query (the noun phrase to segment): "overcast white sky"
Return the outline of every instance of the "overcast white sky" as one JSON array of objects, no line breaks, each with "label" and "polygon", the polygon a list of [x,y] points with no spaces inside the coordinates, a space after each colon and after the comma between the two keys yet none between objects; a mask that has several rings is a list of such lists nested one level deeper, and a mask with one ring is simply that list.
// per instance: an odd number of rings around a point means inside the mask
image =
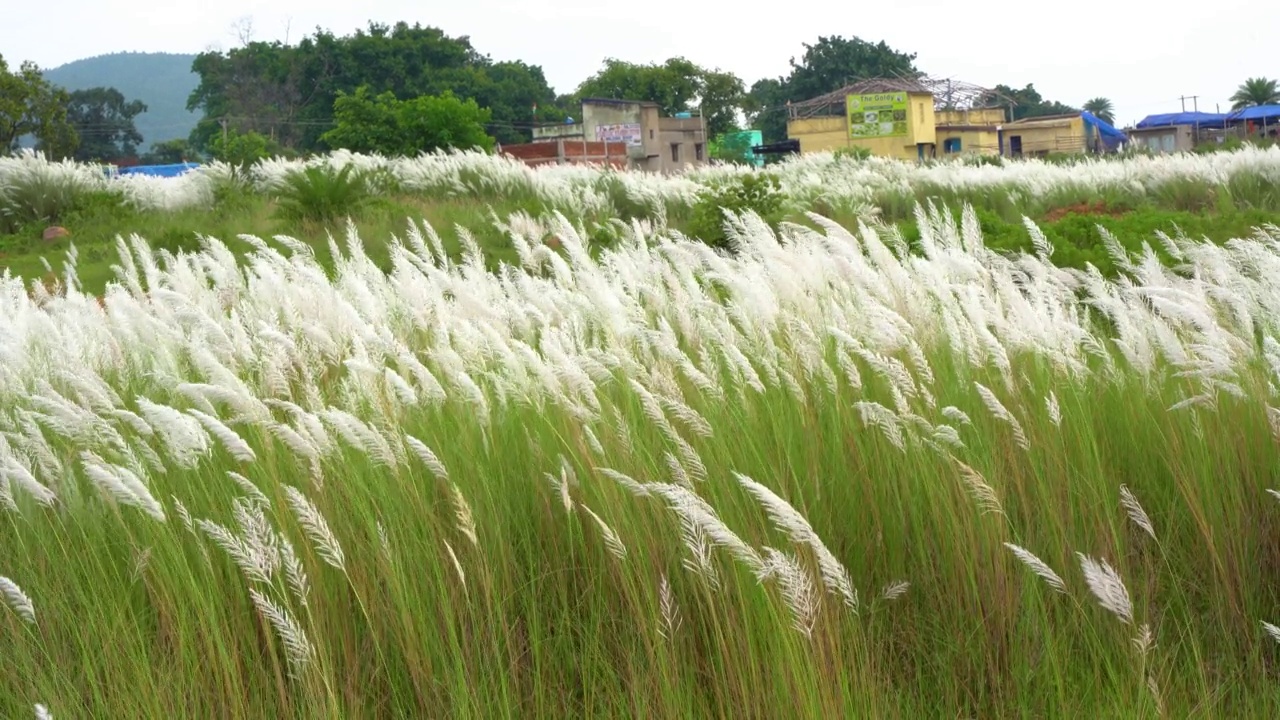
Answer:
[{"label": "overcast white sky", "polygon": [[33,12],[8,12],[0,24],[0,52],[12,66],[29,59],[48,69],[79,58],[119,51],[199,52],[212,46],[227,48],[237,44],[230,29],[237,18],[252,17],[256,40],[297,39],[320,26],[343,36],[373,20],[390,24],[401,20],[439,27],[451,36],[468,35],[477,49],[497,60],[518,59],[541,66],[555,90],[567,93],[611,56],[634,62],[658,62],[675,55],[738,74],[748,86],[757,79],[786,74],[789,60],[820,35],[852,35],[918,54],[917,65],[927,73],[987,86],[1034,84],[1045,98],[1078,105],[1097,95],[1111,98],[1121,127],[1152,113],[1180,111],[1179,97],[1197,95],[1201,111],[1226,110],[1234,88],[1249,76],[1280,77],[1280,56],[1273,51],[1280,36],[1280,4],[1272,0],[1244,0],[1218,5],[1179,0],[1069,4],[1038,2],[963,5],[935,0],[806,3],[803,13],[786,3],[762,4],[752,13],[745,4],[702,3],[691,0],[650,0],[646,4],[556,0],[544,3],[512,0],[363,0],[219,0],[170,0],[154,5],[136,0],[43,0]]}]

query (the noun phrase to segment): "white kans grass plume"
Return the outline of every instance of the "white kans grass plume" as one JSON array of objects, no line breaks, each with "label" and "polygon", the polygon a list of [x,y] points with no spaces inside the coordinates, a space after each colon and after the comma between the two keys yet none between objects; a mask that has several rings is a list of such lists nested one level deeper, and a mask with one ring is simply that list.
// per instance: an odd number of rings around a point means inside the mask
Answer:
[{"label": "white kans grass plume", "polygon": [[1082,553],[1077,553],[1083,573],[1089,588],[1097,600],[1100,606],[1112,613],[1126,625],[1133,621],[1133,609],[1127,589],[1119,574],[1104,560],[1096,560]]},{"label": "white kans grass plume", "polygon": [[1154,528],[1148,515],[1131,491],[1125,485],[1121,485],[1120,490],[1121,503],[1131,520],[1154,540],[1157,539]]},{"label": "white kans grass plume", "polygon": [[474,546],[478,546],[478,535],[471,507],[459,487],[451,482],[450,487],[451,495],[455,508],[456,525],[458,529]]},{"label": "white kans grass plume", "polygon": [[983,402],[994,417],[1008,424],[1018,445],[1024,450],[1028,450],[1030,445],[1022,426],[1018,420],[989,388],[975,381],[974,386]]},{"label": "white kans grass plume", "polygon": [[1280,643],[1280,627],[1268,622],[1264,621],[1261,624],[1266,634],[1278,643]]},{"label": "white kans grass plume", "polygon": [[662,574],[659,585],[659,597],[661,620],[658,632],[664,639],[671,641],[682,623],[678,605],[675,600],[667,574]]},{"label": "white kans grass plume", "polygon": [[1064,580],[1044,562],[1034,554],[1022,547],[1005,541],[1004,545],[1026,566],[1035,574],[1044,580],[1051,588],[1060,593],[1066,594],[1067,590]]},{"label": "white kans grass plume", "polygon": [[977,504],[982,513],[991,513],[1003,515],[1004,511],[996,491],[990,486],[979,472],[963,462],[957,461],[963,483],[971,496]]},{"label": "white kans grass plume", "polygon": [[[800,553],[754,546],[734,531],[704,497],[718,497],[739,432],[770,427],[757,403],[777,403],[795,427],[858,415],[849,433],[909,461],[916,451],[949,462],[982,444],[972,394],[1025,451],[1032,432],[1065,423],[1059,390],[1067,384],[1128,381],[1157,393],[1166,381],[1178,382],[1191,420],[1280,381],[1280,231],[1272,229],[1219,246],[1166,237],[1162,244],[1187,267],[1177,273],[1103,235],[1125,277],[1053,267],[1046,237],[1029,227],[1035,253],[1010,255],[985,248],[976,212],[919,207],[920,251],[910,255],[900,232],[871,221],[847,229],[814,214],[813,227],[785,224],[776,231],[749,217],[733,223],[734,255],[670,233],[662,220],[615,223],[618,241],[597,254],[567,217],[609,212],[616,194],[659,211],[689,207],[702,187],[745,171],[717,166],[666,177],[565,166],[535,170],[503,157],[472,153],[386,158],[337,153],[297,163],[271,159],[242,176],[248,190],[266,191],[297,167],[353,165],[386,171],[407,189],[436,197],[484,198],[502,192],[530,193],[563,213],[498,219],[520,263],[488,273],[474,236],[462,234],[463,261],[448,258],[439,232],[422,222],[387,243],[388,273],[370,259],[353,229],[334,239],[332,272],[298,239],[239,238],[253,250],[239,257],[221,240],[205,237],[196,253],[153,253],[141,237],[120,238],[117,279],[97,298],[76,288],[33,290],[19,278],[0,277],[0,502],[12,511],[38,504],[74,508],[81,499],[132,506],[161,522],[167,515],[147,483],[197,504],[202,494],[183,485],[221,478],[226,460],[272,464],[227,475],[239,488],[229,526],[193,517],[177,497],[167,502],[187,530],[223,549],[250,583],[252,600],[300,667],[316,652],[290,611],[316,604],[300,553],[267,518],[279,489],[323,562],[344,571],[348,559],[325,518],[299,488],[267,479],[293,461],[317,483],[351,461],[404,482],[415,461],[447,488],[458,534],[477,547],[477,521],[461,487],[487,490],[453,433],[484,432],[483,445],[538,441],[538,432],[492,432],[518,410],[553,418],[568,447],[584,444],[597,468],[578,485],[563,468],[530,467],[528,478],[550,477],[563,508],[588,514],[611,555],[640,566],[638,540],[630,547],[583,501],[592,481],[664,502],[680,521],[681,563],[714,591],[731,584],[720,551],[781,591],[800,633],[810,633],[825,595],[856,611],[859,597],[847,570],[795,507],[744,474],[732,476]],[[1083,163],[1067,168],[1033,161],[995,168],[872,161],[852,164],[823,153],[793,158],[776,169],[790,201],[863,211],[881,194],[920,187],[1040,198],[1065,191],[1176,187],[1187,181],[1218,186],[1243,173],[1280,179],[1280,150]],[[79,165],[0,157],[0,206],[15,178],[54,178],[70,187],[118,194],[135,207],[168,210],[206,204],[231,168],[217,163],[180,178],[107,180]],[[1105,609],[1132,623],[1132,603],[1111,566],[1080,555],[1087,584]],[[982,513],[1001,514],[1004,480],[959,464],[962,488]],[[1068,593],[1065,581],[1030,550],[1005,542],[1011,553],[1055,592]],[[673,637],[680,619],[668,577],[658,588],[663,633]],[[1137,528],[1156,538],[1153,521],[1125,485],[1119,501]],[[438,555],[468,587],[455,542]],[[5,579],[5,600],[22,615],[30,600]],[[903,581],[881,588],[885,600],[907,591]],[[429,427],[434,450],[406,429]],[[1268,406],[1267,418],[1280,436],[1280,411]],[[562,448],[532,447],[551,462]],[[1082,412],[1073,393],[1066,414]],[[555,234],[562,252],[540,240]]]},{"label": "white kans grass plume", "polygon": [[794,555],[771,547],[765,547],[766,558],[761,574],[761,579],[771,578],[777,581],[784,599],[793,615],[793,627],[807,637],[811,637],[821,605],[821,596],[817,591],[808,572]]},{"label": "white kans grass plume", "polygon": [[254,605],[273,628],[284,645],[287,658],[294,673],[299,675],[314,656],[314,648],[302,627],[287,609],[256,589],[250,588],[249,593]]},{"label": "white kans grass plume", "polygon": [[410,435],[405,435],[405,442],[414,454],[438,480],[446,482],[450,480],[446,466],[428,446],[417,438]]},{"label": "white kans grass plume", "polygon": [[775,526],[787,534],[793,542],[811,547],[817,558],[819,569],[827,590],[840,597],[848,608],[856,613],[858,606],[858,595],[848,571],[824,544],[807,520],[794,507],[765,486],[742,474],[734,472],[734,475],[740,484],[764,506]]},{"label": "white kans grass plume", "polygon": [[625,560],[627,555],[627,550],[621,539],[613,529],[600,517],[592,510],[584,505],[578,506],[590,516],[600,530],[606,546],[611,554],[620,560]]},{"label": "white kans grass plume", "polygon": [[0,575],[0,593],[4,598],[7,604],[24,620],[29,623],[35,624],[36,620],[34,605],[31,599],[15,581]]},{"label": "white kans grass plume", "polygon": [[344,555],[340,544],[323,516],[312,502],[295,487],[285,486],[286,495],[298,521],[310,539],[316,546],[320,556],[330,565],[345,573]]},{"label": "white kans grass plume", "polygon": [[166,518],[162,505],[155,499],[140,478],[127,468],[108,463],[90,451],[82,451],[81,462],[86,475],[92,482],[119,502],[139,508],[158,521],[165,522]]},{"label": "white kans grass plume", "polygon": [[230,454],[237,460],[244,463],[250,463],[256,460],[256,455],[250,445],[246,442],[232,429],[217,418],[196,409],[189,409],[187,412],[197,419],[210,435],[217,439]]},{"label": "white kans grass plume", "polygon": [[910,586],[910,581],[894,581],[882,588],[880,598],[886,601],[892,601],[904,596]]}]

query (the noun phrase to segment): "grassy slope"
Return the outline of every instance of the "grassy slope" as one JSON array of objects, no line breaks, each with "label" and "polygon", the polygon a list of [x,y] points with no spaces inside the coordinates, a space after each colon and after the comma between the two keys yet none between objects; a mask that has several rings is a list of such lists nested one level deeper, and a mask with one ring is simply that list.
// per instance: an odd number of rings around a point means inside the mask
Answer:
[{"label": "grassy slope", "polygon": [[[116,235],[139,234],[157,249],[173,251],[198,249],[198,232],[221,240],[242,252],[250,247],[235,238],[242,233],[265,238],[284,233],[311,244],[328,267],[327,237],[345,233],[345,222],[305,223],[283,220],[270,197],[240,197],[233,205],[212,210],[194,209],[171,213],[141,213],[99,203],[62,220],[71,237],[46,242],[39,237],[44,226],[29,226],[11,235],[0,235],[0,267],[27,278],[48,276],[42,260],[47,260],[58,274],[71,243],[77,248],[79,275],[86,289],[97,294],[113,276],[110,266],[117,262]],[[1112,232],[1127,249],[1138,251],[1144,241],[1158,246],[1156,232],[1218,242],[1252,235],[1257,227],[1280,223],[1280,201],[1252,206],[1188,207],[1185,203],[1157,199],[1143,206],[1110,208],[1066,202],[1025,209],[1056,248],[1055,262],[1064,267],[1082,268],[1090,262],[1108,274],[1114,271],[1114,262],[1102,246],[1098,226]],[[409,194],[382,199],[351,217],[376,261],[385,267],[385,244],[392,236],[403,237],[409,220],[428,222],[447,239],[451,253],[458,249],[455,228],[460,225],[475,234],[493,264],[514,259],[509,240],[493,228],[492,217],[528,208],[517,203],[498,202],[489,205],[453,200],[442,201]],[[998,250],[1032,252],[1032,242],[1018,209],[984,203],[976,197],[940,197],[942,204],[958,214],[964,201],[974,205],[987,246]],[[898,227],[909,243],[920,236],[913,216],[896,201],[884,218]],[[854,227],[858,218],[833,212],[832,217],[847,227]],[[585,218],[588,233],[607,218]],[[789,221],[812,225],[799,213],[787,217]],[[682,217],[670,218],[676,229],[684,229]]]}]

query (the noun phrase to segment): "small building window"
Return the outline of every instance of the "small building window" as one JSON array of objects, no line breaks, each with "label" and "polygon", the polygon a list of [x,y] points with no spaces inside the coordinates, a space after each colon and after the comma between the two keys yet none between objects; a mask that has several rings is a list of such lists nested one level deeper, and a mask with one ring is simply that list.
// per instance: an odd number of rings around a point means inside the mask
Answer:
[{"label": "small building window", "polygon": [[655,135],[655,133],[654,129],[650,129],[649,132],[649,138],[650,140],[654,139]]},{"label": "small building window", "polygon": [[671,158],[672,162],[680,162],[680,143],[671,143],[670,146],[671,154]]},{"label": "small building window", "polygon": [[695,143],[695,155],[696,161],[700,162],[704,160],[704,147],[702,143]]},{"label": "small building window", "polygon": [[949,154],[961,152],[962,143],[960,138],[945,138],[943,145],[944,153]]}]

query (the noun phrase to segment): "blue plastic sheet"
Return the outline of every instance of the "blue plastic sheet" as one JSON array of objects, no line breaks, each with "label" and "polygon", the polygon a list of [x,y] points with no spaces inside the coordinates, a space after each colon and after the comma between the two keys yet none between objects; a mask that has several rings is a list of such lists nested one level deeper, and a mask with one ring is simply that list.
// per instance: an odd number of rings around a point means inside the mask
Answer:
[{"label": "blue plastic sheet", "polygon": [[162,177],[176,177],[200,166],[195,163],[180,163],[178,164],[156,165],[143,165],[121,168],[117,171],[119,175],[146,175]]},{"label": "blue plastic sheet", "polygon": [[1197,112],[1181,112],[1173,113],[1149,115],[1137,123],[1135,127],[1140,128],[1165,127],[1183,125],[1191,125],[1203,128],[1224,128],[1229,116],[1224,114]]}]

